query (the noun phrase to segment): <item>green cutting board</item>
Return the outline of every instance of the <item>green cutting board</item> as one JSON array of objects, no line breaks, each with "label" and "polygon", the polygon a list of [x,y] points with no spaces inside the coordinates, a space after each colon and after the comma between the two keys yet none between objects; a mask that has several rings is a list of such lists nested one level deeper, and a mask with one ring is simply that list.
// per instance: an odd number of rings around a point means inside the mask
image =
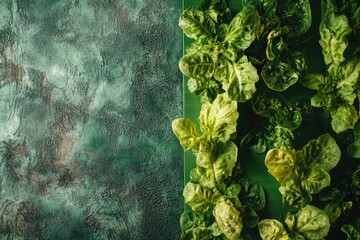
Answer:
[{"label": "green cutting board", "polygon": [[[266,196],[266,205],[264,209],[259,212],[260,219],[269,218],[279,218],[280,214],[287,210],[283,207],[281,195],[278,190],[279,184],[274,177],[269,174],[264,163],[265,154],[253,154],[239,151],[239,157],[245,176],[261,183],[264,189]],[[319,39],[318,28],[320,20],[320,14],[313,14],[313,23],[311,27],[304,38],[308,37],[307,41],[302,47],[307,57],[309,65],[309,71],[314,72],[324,72],[325,68],[323,61],[323,56],[318,41]],[[188,78],[183,76],[183,92],[184,108],[183,116],[196,122],[200,112],[201,103],[200,105],[199,97],[189,92],[187,85]],[[254,121],[250,103],[239,104],[239,112],[238,131],[239,139],[252,129]],[[195,157],[191,151],[187,151],[184,155],[184,185],[190,180],[190,172],[195,166]],[[317,122],[312,122],[312,126],[307,126],[305,133],[301,136],[304,142],[316,137],[323,132],[320,120]],[[286,92],[292,96],[309,97],[315,93],[300,86]],[[242,9],[241,1],[235,1],[229,0],[229,8],[235,13]],[[183,0],[183,10],[191,6],[196,7],[200,5],[201,0]],[[312,13],[321,13],[320,1],[311,1]],[[188,45],[193,41],[183,35],[183,50],[185,51]],[[190,208],[185,203],[185,210]]]}]

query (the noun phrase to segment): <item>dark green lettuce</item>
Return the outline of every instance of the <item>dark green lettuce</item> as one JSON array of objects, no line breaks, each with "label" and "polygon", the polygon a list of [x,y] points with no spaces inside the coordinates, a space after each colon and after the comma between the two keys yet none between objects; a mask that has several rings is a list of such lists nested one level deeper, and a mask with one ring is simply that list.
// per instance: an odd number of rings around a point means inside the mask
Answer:
[{"label": "dark green lettuce", "polygon": [[354,141],[354,142],[349,145],[347,151],[349,156],[353,157],[354,158],[359,158],[360,160],[360,123],[357,123],[357,124],[353,131]]},{"label": "dark green lettuce", "polygon": [[295,145],[295,130],[299,128],[303,122],[311,119],[313,113],[309,102],[305,99],[287,99],[278,94],[271,93],[263,91],[252,98],[251,104],[253,111],[263,118],[242,138],[241,143],[242,149],[245,149],[255,153],[262,153],[269,149],[275,148],[286,149],[293,149]]},{"label": "dark green lettuce", "polygon": [[347,240],[355,240],[360,239],[360,233],[359,229],[357,229],[353,226],[348,224],[343,226],[342,226],[341,230],[347,235]]},{"label": "dark green lettuce", "polygon": [[[283,51],[281,54],[277,52],[278,56],[274,52],[274,48],[272,48],[270,54],[268,49],[268,57],[271,57],[272,61],[268,61],[262,68],[261,75],[264,81],[269,88],[275,91],[283,92],[291,86],[298,82],[298,81],[307,70],[307,61],[304,54],[300,51],[294,50]],[[281,43],[280,46],[276,46],[276,49],[282,48]]]}]

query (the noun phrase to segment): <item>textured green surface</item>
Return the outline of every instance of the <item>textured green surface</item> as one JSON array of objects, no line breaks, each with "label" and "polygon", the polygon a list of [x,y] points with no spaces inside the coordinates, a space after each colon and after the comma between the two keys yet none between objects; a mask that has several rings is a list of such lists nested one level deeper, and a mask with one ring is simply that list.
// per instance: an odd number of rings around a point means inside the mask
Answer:
[{"label": "textured green surface", "polygon": [[171,130],[171,120],[181,116],[182,105],[181,80],[177,65],[182,49],[181,32],[177,25],[182,3],[174,0],[159,1],[141,0],[128,1],[122,0],[99,1],[95,0],[21,0],[17,1],[3,0],[0,4],[0,131],[0,239],[60,239],[177,239],[179,232],[178,221],[182,208],[182,172],[181,149]]}]

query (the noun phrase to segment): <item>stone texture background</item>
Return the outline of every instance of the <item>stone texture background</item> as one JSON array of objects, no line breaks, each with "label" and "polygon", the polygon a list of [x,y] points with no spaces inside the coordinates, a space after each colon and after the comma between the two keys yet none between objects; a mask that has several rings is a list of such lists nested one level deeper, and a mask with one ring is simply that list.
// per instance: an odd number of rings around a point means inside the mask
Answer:
[{"label": "stone texture background", "polygon": [[171,121],[182,115],[182,101],[181,78],[177,63],[182,51],[182,35],[177,23],[181,10],[181,0],[0,0],[0,211],[0,239],[179,239],[179,217],[183,209],[182,190],[183,175],[182,150],[171,130]]}]

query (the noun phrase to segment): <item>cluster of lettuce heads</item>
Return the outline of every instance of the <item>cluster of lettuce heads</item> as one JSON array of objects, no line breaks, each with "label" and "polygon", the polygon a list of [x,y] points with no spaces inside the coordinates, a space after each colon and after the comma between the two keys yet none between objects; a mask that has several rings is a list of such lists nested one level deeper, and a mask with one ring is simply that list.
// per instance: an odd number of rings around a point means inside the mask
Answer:
[{"label": "cluster of lettuce heads", "polygon": [[[323,239],[333,232],[349,239],[360,239],[360,2],[356,0],[321,0],[321,12],[313,13],[308,0],[242,0],[240,12],[231,11],[226,0],[203,0],[199,7],[191,7],[184,10],[179,19],[179,24],[187,38],[194,39],[179,62],[180,71],[188,78],[188,90],[200,97],[201,109],[197,124],[186,117],[174,120],[171,127],[185,150],[192,150],[196,157],[196,167],[190,172],[190,179],[183,191],[184,200],[191,209],[181,215],[181,239],[312,239]],[[264,155],[263,161],[269,172],[279,183],[284,206],[289,210],[276,219],[261,219],[258,213],[266,204],[265,193],[259,181],[243,177],[241,166],[243,151]],[[309,72],[308,60],[301,47],[306,43],[305,37],[311,25],[314,14],[321,15],[321,22],[315,35],[322,50],[325,71]],[[239,106],[248,103],[257,119],[252,129],[243,135],[239,134]],[[309,140],[309,127],[320,123],[322,127],[316,131],[320,133]],[[307,92],[297,97],[296,92]]]}]

